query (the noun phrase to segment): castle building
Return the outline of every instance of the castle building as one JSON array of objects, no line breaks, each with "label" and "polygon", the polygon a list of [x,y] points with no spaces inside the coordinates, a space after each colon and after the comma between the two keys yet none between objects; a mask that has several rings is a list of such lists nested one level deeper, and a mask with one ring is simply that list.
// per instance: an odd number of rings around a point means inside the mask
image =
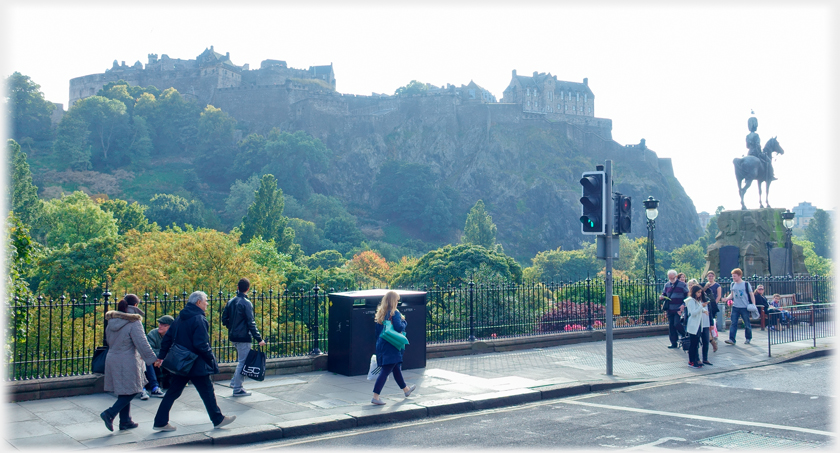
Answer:
[{"label": "castle building", "polygon": [[162,90],[173,87],[183,95],[190,96],[203,103],[212,104],[218,90],[230,88],[277,85],[283,85],[288,81],[317,81],[321,89],[335,91],[336,82],[332,64],[325,66],[312,66],[307,69],[289,68],[284,60],[263,60],[259,69],[251,70],[248,64],[238,66],[231,61],[229,53],[222,55],[211,46],[192,60],[173,59],[164,53],[159,59],[157,54],[149,54],[145,67],[138,60],[133,66],[127,66],[124,61],[120,64],[115,60],[112,67],[103,73],[84,76],[71,79],[69,97],[71,106],[77,101],[94,95],[109,82],[124,80],[132,85],[143,86],[153,86]]},{"label": "castle building", "polygon": [[510,103],[521,104],[523,112],[542,114],[561,114],[594,117],[594,95],[588,85],[588,79],[584,78],[582,83],[561,81],[550,74],[534,72],[531,77],[517,75],[517,71],[513,70],[510,85],[503,91],[502,103]]}]

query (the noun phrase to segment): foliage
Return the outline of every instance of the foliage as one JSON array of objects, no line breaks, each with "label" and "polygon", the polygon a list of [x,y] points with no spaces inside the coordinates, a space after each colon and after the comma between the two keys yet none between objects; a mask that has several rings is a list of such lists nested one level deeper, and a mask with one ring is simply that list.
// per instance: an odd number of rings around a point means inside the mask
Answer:
[{"label": "foliage", "polygon": [[595,255],[594,250],[584,249],[566,251],[558,249],[538,253],[532,260],[532,264],[525,276],[530,279],[536,279],[542,282],[560,282],[577,281],[590,276],[594,277],[603,267]]},{"label": "foliage", "polygon": [[832,259],[822,257],[816,254],[814,250],[814,244],[807,240],[795,237],[792,237],[792,242],[797,245],[803,247],[804,261],[807,270],[810,275],[816,275],[827,276],[834,275],[834,267]]},{"label": "foliage", "polygon": [[37,140],[48,140],[51,136],[51,115],[56,106],[45,99],[39,85],[32,81],[30,77],[16,71],[5,80],[5,85],[7,89],[6,98],[7,117],[10,123],[11,137],[18,141],[25,137],[30,137]]},{"label": "foliage", "polygon": [[540,321],[540,333],[547,333],[580,330],[584,330],[588,323],[590,316],[594,320],[599,318],[603,319],[606,312],[605,306],[602,304],[583,302],[575,302],[568,300],[557,300],[548,311],[541,316]]},{"label": "foliage", "polygon": [[323,238],[323,232],[318,229],[314,222],[309,221],[296,218],[289,218],[287,224],[294,232],[295,243],[298,244],[304,253],[310,255],[317,252],[320,248],[321,242]]},{"label": "foliage", "polygon": [[706,263],[705,258],[705,250],[700,247],[697,243],[692,244],[687,244],[671,251],[671,257],[673,261],[672,267],[680,272],[685,273],[688,279],[694,278],[699,279]]},{"label": "foliage", "polygon": [[203,289],[206,293],[213,289],[234,287],[242,276],[247,276],[254,287],[262,288],[280,284],[285,281],[281,268],[273,268],[259,263],[269,264],[274,260],[286,261],[281,257],[266,256],[258,245],[247,248],[239,245],[239,233],[227,234],[212,230],[188,228],[184,230],[177,227],[166,231],[142,233],[132,230],[126,234],[125,244],[119,247],[113,268],[115,284],[138,290],[142,288],[151,292]]},{"label": "foliage", "polygon": [[98,295],[102,287],[108,281],[110,276],[109,269],[113,263],[117,247],[117,238],[115,234],[111,236],[98,236],[83,242],[64,243],[48,252],[46,256],[39,262],[40,283],[38,288],[39,292],[56,296],[67,294],[77,298],[84,294],[93,295]]},{"label": "foliage", "polygon": [[819,257],[826,258],[832,258],[833,231],[831,219],[827,212],[821,209],[816,209],[813,218],[805,228],[805,238],[813,244],[813,250]]},{"label": "foliage", "polygon": [[37,188],[32,181],[32,176],[28,162],[26,153],[22,152],[19,145],[13,140],[8,140],[8,151],[11,158],[11,177],[12,181],[11,200],[11,210],[20,221],[27,225],[31,226],[36,225],[42,213],[43,208],[37,194]]},{"label": "foliage", "polygon": [[277,182],[273,175],[267,174],[262,177],[259,188],[256,194],[254,201],[249,208],[241,226],[242,234],[240,239],[242,243],[249,242],[252,238],[259,237],[265,240],[274,240],[277,246],[278,251],[285,253],[291,253],[294,240],[294,230],[286,226],[288,219],[283,216],[284,202],[282,190],[277,187]]},{"label": "foliage", "polygon": [[106,200],[100,203],[99,207],[106,212],[110,212],[116,221],[118,228],[118,233],[121,235],[132,229],[142,232],[147,232],[159,230],[157,223],[149,223],[145,215],[145,211],[149,208],[136,202],[129,204],[126,200],[115,199],[113,200]]},{"label": "foliage", "polygon": [[151,222],[155,222],[162,227],[168,227],[174,225],[181,227],[189,225],[197,227],[201,227],[205,225],[205,220],[203,212],[204,208],[201,202],[197,200],[188,200],[175,194],[157,194],[152,197],[146,210],[146,215]]},{"label": "foliage", "polygon": [[413,80],[406,85],[395,89],[395,95],[404,96],[409,96],[417,94],[421,94],[426,93],[428,89],[427,85],[423,83],[416,80]]},{"label": "foliage", "polygon": [[33,261],[33,251],[35,246],[29,234],[29,230],[26,225],[12,213],[9,213],[6,220],[8,233],[7,246],[9,273],[6,282],[9,298],[20,297],[22,300],[32,295],[28,283],[24,278],[27,272],[27,267],[31,265]]},{"label": "foliage", "polygon": [[357,245],[365,238],[356,224],[355,219],[349,216],[342,216],[340,217],[332,218],[326,221],[324,229],[324,237],[336,244],[340,244],[345,243],[351,245]]},{"label": "foliage", "polygon": [[336,250],[322,250],[304,259],[306,266],[311,269],[315,269],[319,267],[323,269],[337,268],[343,266],[347,261],[341,253]]},{"label": "foliage", "polygon": [[64,245],[72,245],[80,243],[86,243],[94,239],[116,238],[118,233],[118,227],[114,218],[111,213],[103,211],[89,196],[77,190],[71,194],[45,202],[43,221],[49,230],[46,236],[47,244],[52,247],[60,247]]},{"label": "foliage", "polygon": [[347,264],[348,269],[355,273],[358,277],[356,282],[358,286],[373,286],[380,287],[387,286],[387,283],[390,278],[391,271],[389,265],[381,255],[374,251],[364,251],[355,255]]},{"label": "foliage", "polygon": [[468,213],[464,229],[464,235],[461,241],[466,244],[475,244],[490,249],[494,247],[496,239],[497,228],[490,215],[486,213],[483,200],[478,200]]},{"label": "foliage", "polygon": [[231,219],[237,224],[241,222],[242,218],[247,214],[248,208],[253,203],[260,185],[261,179],[256,173],[245,181],[237,180],[231,185],[229,195],[225,201],[225,215]]},{"label": "foliage", "polygon": [[470,275],[478,270],[482,263],[487,265],[489,269],[501,278],[511,281],[518,282],[522,280],[522,269],[514,259],[505,255],[471,244],[462,244],[458,245],[448,245],[436,250],[431,251],[424,255],[410,271],[395,276],[395,280],[390,283],[394,286],[409,286],[414,285],[445,286],[466,284],[470,280]]},{"label": "foliage", "polygon": [[223,187],[228,187],[232,175],[229,169],[233,164],[235,152],[234,132],[236,128],[236,120],[225,112],[208,104],[201,114],[198,124],[198,131],[194,162],[197,170],[201,172],[202,176],[209,181],[215,181],[219,184],[225,183]]},{"label": "foliage", "polygon": [[92,167],[90,161],[92,152],[88,140],[90,133],[85,120],[81,116],[71,109],[62,119],[58,125],[56,137],[53,148],[53,153],[57,161],[65,168],[76,170],[88,170]]},{"label": "foliage", "polygon": [[254,238],[250,241],[243,245],[243,249],[253,252],[252,258],[258,264],[268,269],[272,269],[284,275],[291,270],[293,265],[291,256],[277,251],[276,245],[273,240],[266,241],[261,238]]}]

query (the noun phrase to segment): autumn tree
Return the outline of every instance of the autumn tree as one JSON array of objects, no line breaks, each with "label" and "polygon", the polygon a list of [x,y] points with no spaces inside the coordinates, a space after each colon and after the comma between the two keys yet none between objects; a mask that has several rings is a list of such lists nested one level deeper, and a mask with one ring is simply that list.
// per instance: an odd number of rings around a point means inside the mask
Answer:
[{"label": "autumn tree", "polygon": [[347,264],[348,268],[357,275],[357,284],[363,286],[385,286],[391,277],[390,268],[386,260],[378,253],[374,251],[364,251],[355,255]]}]

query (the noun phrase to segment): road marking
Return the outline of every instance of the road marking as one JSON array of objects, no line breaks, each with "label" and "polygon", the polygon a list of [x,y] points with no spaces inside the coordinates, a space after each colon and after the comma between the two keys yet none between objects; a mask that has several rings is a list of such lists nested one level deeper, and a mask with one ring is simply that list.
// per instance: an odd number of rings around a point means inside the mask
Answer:
[{"label": "road marking", "polygon": [[690,419],[741,425],[755,427],[761,427],[771,429],[784,430],[835,437],[836,433],[804,428],[772,424],[759,422],[746,421],[696,415],[669,412],[645,409],[609,405],[570,400],[560,400],[555,403],[566,404],[594,407],[605,409],[642,413],[654,415],[659,415]]}]

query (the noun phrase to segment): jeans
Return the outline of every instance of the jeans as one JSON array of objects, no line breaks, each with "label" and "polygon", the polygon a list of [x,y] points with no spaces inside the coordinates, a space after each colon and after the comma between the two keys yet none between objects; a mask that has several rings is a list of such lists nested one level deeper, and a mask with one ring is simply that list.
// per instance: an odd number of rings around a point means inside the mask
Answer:
[{"label": "jeans", "polygon": [[231,380],[231,384],[234,392],[242,389],[242,384],[244,376],[241,373],[245,365],[245,361],[251,348],[251,342],[232,342],[237,351],[238,359],[238,364]]},{"label": "jeans", "polygon": [[667,311],[667,313],[669,324],[669,338],[672,345],[677,345],[678,335],[684,335],[685,331],[684,327],[682,323],[680,315],[676,312]]},{"label": "jeans", "polygon": [[130,401],[138,394],[131,394],[129,395],[118,395],[117,401],[109,408],[105,410],[108,416],[112,419],[116,417],[118,413],[120,417],[119,422],[120,426],[124,426],[131,422],[130,411]]},{"label": "jeans", "polygon": [[401,373],[401,362],[396,364],[383,365],[380,373],[375,383],[373,393],[380,394],[389,375],[393,372],[394,378],[396,382],[400,387],[400,389],[405,389],[406,384]]},{"label": "jeans", "polygon": [[151,391],[160,386],[159,385],[156,374],[156,368],[152,365],[147,365],[145,373],[146,377],[149,382],[146,386],[146,389]]},{"label": "jeans", "polygon": [[169,420],[169,413],[175,400],[180,397],[187,383],[191,382],[199,394],[203,402],[207,412],[213,424],[216,425],[223,421],[224,417],[217,403],[212,383],[209,376],[190,377],[178,375],[173,375],[171,379],[170,386],[159,406],[154,419],[154,426],[158,427],[162,427],[168,424]]},{"label": "jeans", "polygon": [[731,322],[729,334],[729,341],[735,342],[738,326],[738,319],[742,318],[745,325],[745,337],[748,341],[752,339],[752,331],[750,321],[749,311],[745,308],[737,308],[733,307],[730,320]]}]

